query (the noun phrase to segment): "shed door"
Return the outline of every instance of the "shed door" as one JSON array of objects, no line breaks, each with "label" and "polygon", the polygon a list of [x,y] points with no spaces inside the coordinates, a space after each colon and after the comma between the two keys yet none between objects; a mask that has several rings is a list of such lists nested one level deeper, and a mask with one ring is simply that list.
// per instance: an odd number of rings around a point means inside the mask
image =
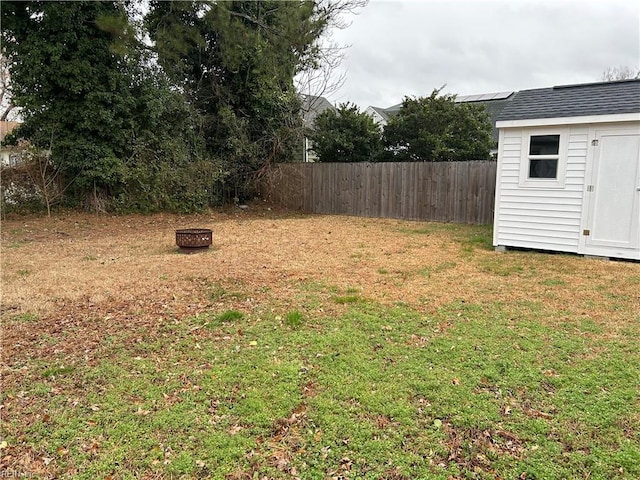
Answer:
[{"label": "shed door", "polygon": [[587,190],[590,194],[588,221],[590,232],[586,239],[587,247],[639,248],[640,244],[640,131],[618,130],[604,131],[596,131],[596,143],[593,166]]}]

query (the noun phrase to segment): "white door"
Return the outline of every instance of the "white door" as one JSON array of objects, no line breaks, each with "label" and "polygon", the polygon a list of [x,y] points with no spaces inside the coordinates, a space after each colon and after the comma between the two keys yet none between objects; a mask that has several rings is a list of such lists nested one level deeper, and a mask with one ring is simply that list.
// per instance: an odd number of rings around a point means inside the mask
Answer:
[{"label": "white door", "polygon": [[585,244],[587,253],[596,253],[604,248],[615,253],[616,249],[640,249],[640,130],[634,130],[602,130],[596,131],[591,177],[587,184],[587,191],[589,196],[588,207],[588,218]]}]

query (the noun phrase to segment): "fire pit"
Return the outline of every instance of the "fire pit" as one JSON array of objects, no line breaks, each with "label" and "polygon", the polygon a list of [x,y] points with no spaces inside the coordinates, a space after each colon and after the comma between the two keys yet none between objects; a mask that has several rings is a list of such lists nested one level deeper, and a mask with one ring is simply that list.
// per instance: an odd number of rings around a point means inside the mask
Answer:
[{"label": "fire pit", "polygon": [[212,243],[212,229],[194,228],[182,229],[176,230],[176,244],[181,252],[186,253],[194,253],[207,250]]}]

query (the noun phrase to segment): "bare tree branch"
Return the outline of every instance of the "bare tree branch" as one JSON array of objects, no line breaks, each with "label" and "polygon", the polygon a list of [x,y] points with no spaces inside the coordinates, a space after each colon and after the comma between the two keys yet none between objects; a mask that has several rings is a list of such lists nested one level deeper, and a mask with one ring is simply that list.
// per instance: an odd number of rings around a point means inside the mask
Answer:
[{"label": "bare tree branch", "polygon": [[[9,64],[4,52],[0,52],[0,121],[6,121],[10,118],[12,120],[16,117],[15,112],[15,106],[11,99],[11,86]],[[10,115],[13,111],[14,115]]]},{"label": "bare tree branch", "polygon": [[299,93],[314,97],[327,96],[339,90],[343,85],[346,79],[346,74],[335,76],[335,72],[346,55],[347,45],[339,45],[331,40],[331,31],[336,28],[341,29],[347,28],[351,23],[348,19],[349,15],[357,14],[357,11],[368,4],[368,0],[319,0],[317,8],[317,19],[325,25],[324,34],[317,42],[315,46],[315,57],[311,63],[301,70],[295,78],[296,88]]},{"label": "bare tree branch", "polygon": [[640,67],[636,68],[632,68],[627,66],[623,66],[621,67],[609,67],[602,73],[601,78],[602,81],[607,82],[623,80],[634,79],[640,79]]}]

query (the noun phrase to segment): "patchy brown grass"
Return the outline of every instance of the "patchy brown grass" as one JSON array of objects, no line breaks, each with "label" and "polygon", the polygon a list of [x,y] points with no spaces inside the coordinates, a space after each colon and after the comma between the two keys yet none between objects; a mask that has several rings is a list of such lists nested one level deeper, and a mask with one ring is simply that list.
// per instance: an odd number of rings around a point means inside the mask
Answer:
[{"label": "patchy brown grass", "polygon": [[[513,305],[514,316],[524,310],[553,329],[581,318],[594,324],[591,330],[576,326],[576,332],[587,337],[619,337],[640,314],[640,263],[591,261],[575,256],[522,252],[496,253],[485,243],[474,241],[475,228],[394,220],[295,214],[256,204],[248,211],[229,209],[198,215],[113,216],[66,213],[49,218],[28,217],[5,220],[2,225],[2,295],[0,307],[2,322],[2,382],[14,388],[24,378],[17,368],[21,361],[66,359],[68,365],[79,359],[89,367],[110,356],[107,336],[114,334],[125,337],[133,356],[142,340],[157,337],[172,342],[166,331],[167,322],[231,309],[247,312],[298,310],[312,318],[345,312],[353,300],[371,301],[390,306],[400,302],[423,314],[434,314],[453,302],[472,305],[500,304]],[[523,443],[515,434],[501,428],[456,430],[444,423],[450,455],[445,460],[471,470],[478,468],[490,471],[490,457],[504,454],[519,457]],[[300,426],[305,423],[305,405],[278,421],[270,438],[262,439],[275,469],[293,475],[290,459],[298,447]],[[215,242],[209,251],[192,255],[179,254],[175,245],[175,229],[192,227],[212,228]],[[43,454],[24,447],[11,462],[29,472],[47,472],[46,465],[40,464]],[[214,339],[219,346],[230,342],[231,338],[201,327],[191,332],[196,339]],[[546,418],[550,415],[522,399],[522,410],[531,418]],[[310,381],[303,389],[303,398],[312,398],[323,388]],[[394,420],[380,414],[370,420],[380,429],[386,429]],[[466,319],[459,316],[443,322],[434,329],[436,333]],[[344,457],[335,476],[351,470],[351,460]],[[413,335],[408,342],[422,347],[428,339]],[[11,398],[12,408],[19,413],[21,398]],[[389,470],[387,478],[405,478],[399,471]],[[478,386],[481,392],[492,392],[490,384]],[[236,478],[251,478],[242,473]],[[44,341],[49,335],[55,342]]]},{"label": "patchy brown grass", "polygon": [[[49,218],[30,217],[4,221],[2,231],[2,313],[13,315],[35,314],[40,320],[9,325],[3,331],[5,354],[40,334],[43,328],[54,334],[74,325],[85,344],[134,319],[148,323],[170,314],[176,317],[200,314],[218,300],[210,292],[216,289],[245,292],[222,299],[229,308],[248,309],[263,302],[299,307],[296,302],[301,286],[319,284],[340,291],[353,292],[386,305],[399,301],[430,314],[441,306],[456,300],[472,303],[493,302],[540,304],[556,313],[546,319],[551,324],[561,323],[568,312],[580,313],[606,326],[608,334],[614,334],[628,319],[628,310],[621,308],[616,316],[616,302],[640,304],[640,267],[637,263],[589,261],[580,257],[531,253],[500,254],[485,248],[471,248],[447,228],[419,229],[426,224],[396,220],[329,216],[301,216],[257,205],[251,211],[227,210],[192,216],[160,215],[122,217],[68,213]],[[191,255],[178,254],[175,245],[175,229],[198,226],[214,229],[214,246],[208,252]],[[322,302],[325,310],[329,304],[339,311],[339,302]],[[74,338],[66,348],[73,349]]]},{"label": "patchy brown grass", "polygon": [[[51,218],[22,218],[2,222],[2,311],[15,314],[29,312],[44,317],[80,310],[146,313],[171,311],[196,313],[207,303],[206,286],[216,284],[252,293],[250,298],[238,299],[237,304],[261,302],[265,296],[293,304],[301,284],[314,282],[353,292],[387,305],[400,301],[429,312],[456,299],[468,302],[541,302],[556,309],[559,316],[548,321],[562,321],[562,312],[569,308],[611,325],[611,308],[618,301],[639,300],[640,268],[637,263],[588,261],[575,256],[516,253],[503,255],[484,248],[467,247],[447,227],[421,232],[422,223],[385,219],[290,215],[285,212],[257,208],[251,211],[229,210],[194,216],[157,215],[116,217],[68,213]],[[214,247],[205,253],[186,255],[176,253],[174,229],[195,226],[214,229]]]}]

